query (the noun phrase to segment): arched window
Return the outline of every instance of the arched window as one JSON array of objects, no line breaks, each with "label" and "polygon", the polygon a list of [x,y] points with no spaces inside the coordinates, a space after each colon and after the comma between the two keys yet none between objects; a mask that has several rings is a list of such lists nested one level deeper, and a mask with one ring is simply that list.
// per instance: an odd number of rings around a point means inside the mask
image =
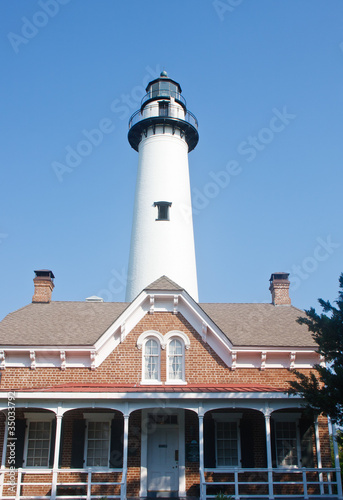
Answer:
[{"label": "arched window", "polygon": [[155,382],[160,380],[160,347],[159,343],[156,339],[152,338],[148,338],[144,345],[144,373],[143,377],[145,381],[151,381]]},{"label": "arched window", "polygon": [[185,363],[184,362],[184,344],[182,340],[178,338],[172,338],[168,344],[168,381],[171,382],[173,381],[178,382],[184,382],[185,379],[184,374]]}]

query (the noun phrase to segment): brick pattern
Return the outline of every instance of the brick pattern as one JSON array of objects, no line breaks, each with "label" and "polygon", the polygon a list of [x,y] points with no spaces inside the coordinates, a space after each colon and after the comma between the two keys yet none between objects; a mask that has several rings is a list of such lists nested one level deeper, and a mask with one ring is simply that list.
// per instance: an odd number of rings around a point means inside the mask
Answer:
[{"label": "brick pattern", "polygon": [[[157,330],[163,335],[172,330],[178,330],[187,334],[190,339],[190,349],[185,351],[186,382],[190,384],[244,384],[262,384],[277,388],[287,389],[289,380],[293,379],[293,374],[287,369],[267,369],[262,371],[258,369],[242,368],[233,371],[227,367],[220,357],[201,337],[184,318],[181,314],[176,314],[159,312],[144,317],[130,333],[126,338],[104,361],[98,368],[93,371],[87,368],[67,368],[64,372],[58,368],[14,368],[10,367],[3,371],[1,386],[1,390],[13,390],[39,388],[44,388],[69,383],[87,383],[91,384],[104,383],[119,383],[140,384],[142,377],[142,351],[136,346],[138,337],[147,330]],[[166,350],[161,350],[161,381],[166,382]],[[303,370],[306,374],[310,370]]]},{"label": "brick pattern", "polygon": [[34,283],[34,294],[32,298],[32,302],[46,303],[51,301],[52,291],[54,287],[52,280],[48,278],[37,277],[33,279]]},{"label": "brick pattern", "polygon": [[[186,381],[190,384],[261,384],[273,387],[287,389],[289,380],[293,378],[292,372],[286,369],[237,369],[233,372],[180,314],[158,312],[144,317],[123,341],[96,370],[85,368],[67,368],[64,372],[58,368],[7,368],[2,373],[1,390],[10,390],[44,388],[69,383],[124,383],[139,384],[142,376],[142,351],[137,348],[137,338],[146,330],[157,330],[163,335],[172,330],[183,331],[190,338],[190,349],[185,351]],[[140,479],[141,435],[141,410],[131,413],[129,424],[128,471],[127,494],[131,497],[139,497]],[[243,410],[244,418],[251,421],[255,438],[253,450],[256,467],[266,467],[264,418],[257,411]],[[69,468],[71,461],[71,438],[74,419],[82,418],[83,411],[92,411],[83,409],[67,412],[63,419],[63,449],[62,468]],[[199,463],[186,461],[186,495],[195,496],[199,495]],[[331,466],[329,441],[326,418],[321,417],[319,421],[323,466]],[[187,410],[185,414],[185,444],[189,443],[194,439],[198,440],[198,418],[194,412]],[[21,494],[47,494],[50,487],[32,486],[26,485]],[[161,381],[166,382],[166,350],[161,350]],[[84,478],[85,474],[66,474],[65,482],[77,481]],[[109,492],[107,487],[95,486],[92,492],[105,495]],[[48,481],[47,475],[37,476],[31,482]],[[118,481],[118,474],[110,472],[105,476],[114,481]],[[1,437],[3,434],[4,420],[2,415],[0,421]],[[23,410],[17,408],[17,418],[23,418]],[[25,475],[26,483],[30,475]],[[252,480],[253,474],[246,478]]]},{"label": "brick pattern", "polygon": [[287,280],[275,280],[271,283],[270,288],[270,289],[272,296],[272,303],[275,305],[289,305],[291,304],[291,300],[289,294],[289,290],[290,282]]}]

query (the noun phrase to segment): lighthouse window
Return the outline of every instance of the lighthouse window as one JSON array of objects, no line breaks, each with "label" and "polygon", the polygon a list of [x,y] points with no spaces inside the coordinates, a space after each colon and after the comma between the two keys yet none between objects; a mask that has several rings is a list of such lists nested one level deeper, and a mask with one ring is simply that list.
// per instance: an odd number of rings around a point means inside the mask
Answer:
[{"label": "lighthouse window", "polygon": [[171,202],[159,201],[161,202],[156,202],[155,201],[154,206],[156,206],[158,210],[158,212],[156,220],[160,221],[161,220],[166,220],[166,221],[170,220],[169,213],[169,208],[172,204]]},{"label": "lighthouse window", "polygon": [[156,83],[151,86],[150,94],[151,92],[151,97],[153,98],[158,96],[159,94],[159,87],[158,83]]},{"label": "lighthouse window", "polygon": [[166,102],[159,102],[159,115],[162,116],[168,116],[168,103]]}]

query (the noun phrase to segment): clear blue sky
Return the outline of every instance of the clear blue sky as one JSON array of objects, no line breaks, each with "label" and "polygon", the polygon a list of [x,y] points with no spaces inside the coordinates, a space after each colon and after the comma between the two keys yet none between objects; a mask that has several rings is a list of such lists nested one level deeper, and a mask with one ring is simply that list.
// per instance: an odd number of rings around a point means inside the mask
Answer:
[{"label": "clear blue sky", "polygon": [[[54,300],[83,300],[94,293],[112,301],[124,301],[125,275],[127,269],[138,154],[127,143],[128,116],[138,109],[144,83],[164,69],[181,84],[189,108],[199,119],[200,142],[189,158],[195,212],[194,219],[200,302],[270,302],[269,281],[271,272],[288,271],[295,285],[291,291],[292,303],[300,308],[316,306],[318,297],[333,300],[337,297],[339,275],[343,270],[342,198],[343,37],[343,2],[339,0],[222,0],[126,1],[107,0],[2,0],[0,4],[2,80],[1,118],[0,277],[0,317],[29,303],[33,293],[33,269],[49,268],[56,274]],[[93,137],[94,145],[87,150],[86,134],[101,126],[107,132]],[[72,160],[66,152],[84,147],[82,158]],[[58,177],[53,169],[56,161],[70,169]]]}]

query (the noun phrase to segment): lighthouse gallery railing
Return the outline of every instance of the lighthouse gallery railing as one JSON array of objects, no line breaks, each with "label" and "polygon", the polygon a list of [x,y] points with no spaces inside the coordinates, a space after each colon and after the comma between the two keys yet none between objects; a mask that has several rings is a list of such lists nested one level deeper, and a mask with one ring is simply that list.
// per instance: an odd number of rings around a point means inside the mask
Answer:
[{"label": "lighthouse gallery railing", "polygon": [[139,122],[145,119],[150,118],[168,118],[186,122],[192,126],[197,130],[198,128],[198,122],[194,114],[187,110],[184,114],[182,111],[182,117],[179,116],[180,112],[180,106],[168,104],[168,109],[163,109],[163,114],[156,112],[152,112],[147,114],[144,107],[143,114],[140,109],[135,112],[130,118],[129,123],[129,129],[130,129]]}]

